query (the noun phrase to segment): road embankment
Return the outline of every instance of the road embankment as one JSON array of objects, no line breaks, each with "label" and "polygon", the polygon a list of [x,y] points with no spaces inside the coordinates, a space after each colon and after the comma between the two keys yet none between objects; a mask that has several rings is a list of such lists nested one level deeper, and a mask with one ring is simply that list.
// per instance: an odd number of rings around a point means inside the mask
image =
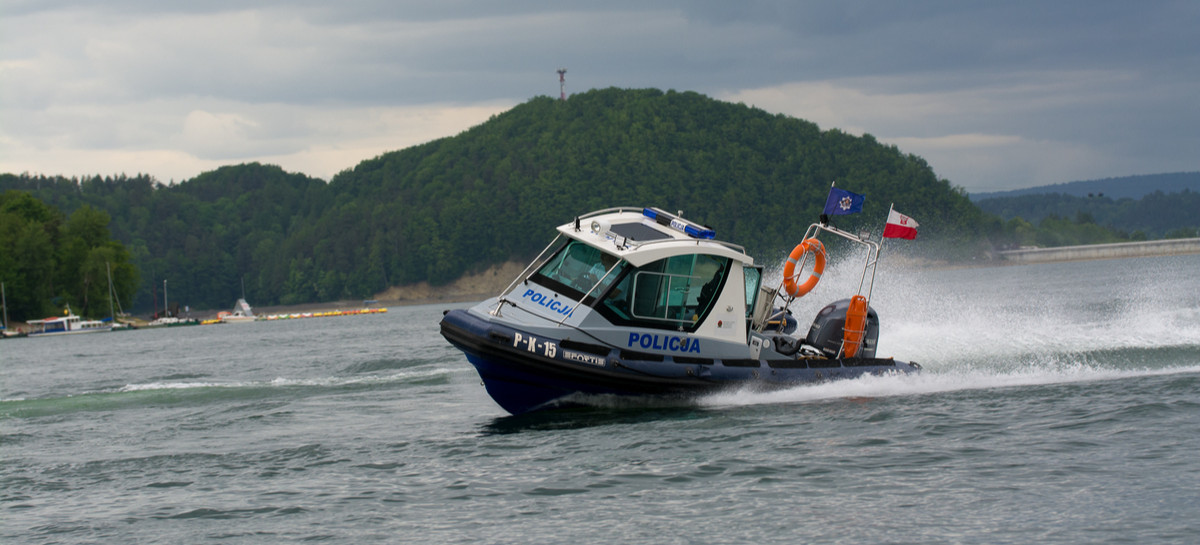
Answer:
[{"label": "road embankment", "polygon": [[1046,262],[1163,256],[1200,253],[1200,238],[1188,238],[1135,242],[1014,250],[998,252],[1003,259],[1012,263],[1041,263]]}]

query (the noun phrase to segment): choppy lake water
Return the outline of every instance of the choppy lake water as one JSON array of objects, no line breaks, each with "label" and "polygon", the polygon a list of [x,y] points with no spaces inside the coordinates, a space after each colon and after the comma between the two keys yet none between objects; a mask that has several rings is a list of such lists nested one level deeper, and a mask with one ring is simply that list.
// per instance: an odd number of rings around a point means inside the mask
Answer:
[{"label": "choppy lake water", "polygon": [[[631,404],[510,418],[491,401],[464,357],[437,334],[437,320],[446,305],[393,308],[386,314],[0,341],[0,543],[610,543],[1199,543],[1200,530],[1200,255],[956,270],[882,271],[872,302],[881,317],[880,354],[920,362],[926,370],[919,376],[866,378],[765,393],[733,392],[670,406]],[[803,324],[820,305],[853,292],[859,278],[830,276],[796,312]]]}]

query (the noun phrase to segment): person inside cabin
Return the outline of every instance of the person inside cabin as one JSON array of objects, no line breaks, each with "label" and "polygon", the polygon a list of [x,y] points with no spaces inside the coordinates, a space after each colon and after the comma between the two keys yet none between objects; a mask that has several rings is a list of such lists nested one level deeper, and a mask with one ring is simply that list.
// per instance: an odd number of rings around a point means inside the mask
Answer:
[{"label": "person inside cabin", "polygon": [[724,276],[723,272],[725,263],[718,263],[716,269],[711,278],[702,286],[697,302],[697,311],[702,312],[707,308],[715,296]]},{"label": "person inside cabin", "polygon": [[593,293],[600,293],[615,281],[618,271],[614,270],[612,274],[608,274],[608,271],[614,267],[620,259],[604,252],[597,251],[598,256],[598,260],[594,261],[589,271],[585,275],[584,282],[589,290],[598,282],[603,281],[601,285],[597,286]]},{"label": "person inside cabin", "polygon": [[581,243],[571,241],[561,253],[560,257],[552,270],[546,271],[546,276],[568,286],[577,288],[581,277],[589,268],[591,248]]},{"label": "person inside cabin", "polygon": [[[554,261],[541,270],[543,275],[560,283],[583,293],[599,294],[615,281],[620,270],[614,270],[612,274],[608,274],[609,270],[618,265],[619,258],[577,241],[571,241]],[[603,278],[603,285],[597,285]]]}]

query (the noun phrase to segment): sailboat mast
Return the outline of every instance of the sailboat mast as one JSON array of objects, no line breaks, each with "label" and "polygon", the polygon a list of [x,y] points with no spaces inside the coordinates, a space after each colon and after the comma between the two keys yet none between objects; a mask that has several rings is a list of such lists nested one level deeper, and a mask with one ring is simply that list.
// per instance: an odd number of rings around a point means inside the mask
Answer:
[{"label": "sailboat mast", "polygon": [[108,279],[108,292],[110,304],[110,316],[115,324],[116,318],[113,302],[114,290],[112,280],[110,263],[106,261],[106,271]]}]

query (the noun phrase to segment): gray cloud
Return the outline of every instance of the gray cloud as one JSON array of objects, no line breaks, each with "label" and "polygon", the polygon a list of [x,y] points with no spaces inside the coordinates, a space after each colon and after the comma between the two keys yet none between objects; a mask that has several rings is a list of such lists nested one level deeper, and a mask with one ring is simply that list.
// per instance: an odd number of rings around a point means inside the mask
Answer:
[{"label": "gray cloud", "polygon": [[[752,0],[745,2],[548,2],[220,1],[214,2],[3,0],[0,13],[0,169],[84,174],[113,168],[134,171],[146,168],[123,160],[178,166],[154,175],[179,179],[226,162],[267,159],[324,177],[380,152],[451,134],[532,96],[557,94],[556,67],[567,66],[569,92],[611,86],[692,90],[876,137],[928,158],[939,174],[968,189],[989,190],[1116,175],[1199,169],[1196,96],[1200,96],[1200,5],[1190,1],[1094,1],[1034,2],[885,1],[811,2]],[[432,119],[424,133],[412,123]]]}]

